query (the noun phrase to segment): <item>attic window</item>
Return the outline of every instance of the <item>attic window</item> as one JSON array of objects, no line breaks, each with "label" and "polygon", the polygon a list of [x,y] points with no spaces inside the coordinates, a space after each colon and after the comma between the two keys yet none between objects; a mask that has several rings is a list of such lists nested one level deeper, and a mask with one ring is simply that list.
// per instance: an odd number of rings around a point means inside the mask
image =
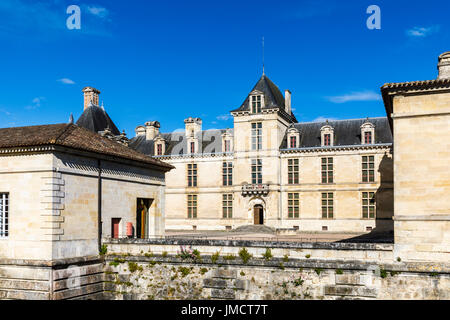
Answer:
[{"label": "attic window", "polygon": [[321,128],[321,145],[324,146],[333,146],[334,144],[334,128],[327,124]]},{"label": "attic window", "polygon": [[290,148],[296,148],[297,146],[297,137],[295,136],[291,136],[290,139]]},{"label": "attic window", "polygon": [[251,98],[251,110],[253,114],[260,113],[261,113],[262,103],[262,95],[252,95]]},{"label": "attic window", "polygon": [[331,144],[331,134],[325,134],[324,137],[324,146],[330,146]]},{"label": "attic window", "polygon": [[162,144],[160,143],[158,144],[157,145],[157,155],[162,155]]},{"label": "attic window", "polygon": [[361,126],[361,142],[363,145],[368,144],[374,144],[375,142],[375,126],[367,119],[365,123]]},{"label": "attic window", "polygon": [[368,131],[367,130],[364,134],[364,144],[372,144],[372,132]]}]

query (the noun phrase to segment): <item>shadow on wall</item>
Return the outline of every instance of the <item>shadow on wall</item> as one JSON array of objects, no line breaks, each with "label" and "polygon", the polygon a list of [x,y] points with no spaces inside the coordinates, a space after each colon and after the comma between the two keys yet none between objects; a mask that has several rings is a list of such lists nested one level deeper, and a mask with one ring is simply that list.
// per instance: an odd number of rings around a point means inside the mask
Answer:
[{"label": "shadow on wall", "polygon": [[378,170],[380,174],[380,185],[375,193],[376,209],[375,228],[370,233],[341,241],[339,242],[350,242],[355,241],[362,242],[366,241],[371,242],[377,241],[382,242],[387,242],[394,243],[394,220],[393,222],[394,210],[393,183],[393,158],[387,154],[385,154],[380,163]]}]

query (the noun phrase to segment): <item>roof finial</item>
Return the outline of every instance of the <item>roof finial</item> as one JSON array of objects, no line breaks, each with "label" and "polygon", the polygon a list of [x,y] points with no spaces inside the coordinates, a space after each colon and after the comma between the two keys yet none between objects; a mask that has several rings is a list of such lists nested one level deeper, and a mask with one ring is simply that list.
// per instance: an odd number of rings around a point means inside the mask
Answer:
[{"label": "roof finial", "polygon": [[264,35],[262,38],[262,57],[263,73],[263,77],[265,74],[265,58],[264,53],[265,55],[264,48],[265,50],[264,45]]},{"label": "roof finial", "polygon": [[69,124],[73,124],[74,122],[73,114],[71,112],[69,119]]}]

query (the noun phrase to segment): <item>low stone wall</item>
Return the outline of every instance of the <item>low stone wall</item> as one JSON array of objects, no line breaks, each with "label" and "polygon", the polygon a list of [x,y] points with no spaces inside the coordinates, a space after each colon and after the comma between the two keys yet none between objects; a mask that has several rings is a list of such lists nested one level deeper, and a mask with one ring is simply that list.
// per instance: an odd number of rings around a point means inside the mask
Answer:
[{"label": "low stone wall", "polygon": [[89,257],[51,261],[23,260],[0,260],[0,300],[6,299],[23,300],[50,300],[73,299],[103,299],[104,271],[104,263],[102,258],[98,257]]},{"label": "low stone wall", "polygon": [[[192,240],[116,240],[108,243],[108,253],[105,259],[105,299],[269,299],[450,299],[450,266],[442,263],[407,263],[392,258],[392,245],[362,244],[334,244],[265,243],[266,247],[257,242],[236,241]],[[193,255],[178,255],[181,246],[191,245],[192,249],[199,250]],[[268,247],[273,257],[262,257]]]}]

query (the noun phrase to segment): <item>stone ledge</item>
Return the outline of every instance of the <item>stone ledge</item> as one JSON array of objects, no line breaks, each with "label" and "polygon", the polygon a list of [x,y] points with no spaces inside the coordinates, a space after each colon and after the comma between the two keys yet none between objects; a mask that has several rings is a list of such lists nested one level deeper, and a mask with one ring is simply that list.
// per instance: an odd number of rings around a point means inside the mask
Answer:
[{"label": "stone ledge", "polygon": [[84,257],[70,258],[65,259],[45,260],[11,259],[0,259],[0,266],[3,265],[23,266],[42,267],[50,267],[63,266],[77,264],[102,263],[104,260],[102,256],[88,256]]}]

